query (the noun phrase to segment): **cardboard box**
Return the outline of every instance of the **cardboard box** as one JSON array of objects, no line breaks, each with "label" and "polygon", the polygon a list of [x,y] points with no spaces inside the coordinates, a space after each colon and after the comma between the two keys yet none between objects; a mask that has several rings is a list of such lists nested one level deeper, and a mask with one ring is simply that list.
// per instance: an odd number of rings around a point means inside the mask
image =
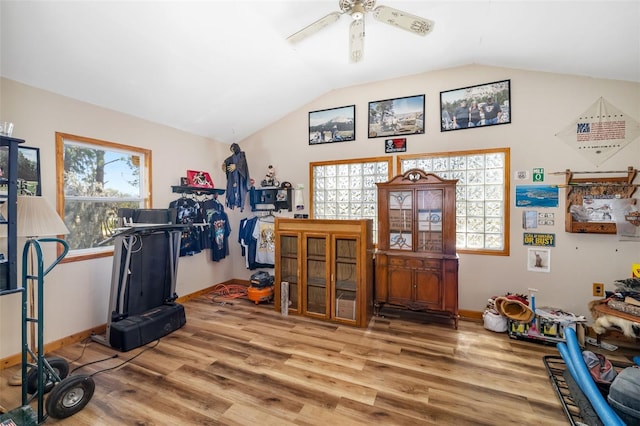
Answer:
[{"label": "cardboard box", "polygon": [[339,295],[336,301],[336,317],[344,319],[356,320],[355,314],[356,312],[355,305],[355,293],[343,293]]}]

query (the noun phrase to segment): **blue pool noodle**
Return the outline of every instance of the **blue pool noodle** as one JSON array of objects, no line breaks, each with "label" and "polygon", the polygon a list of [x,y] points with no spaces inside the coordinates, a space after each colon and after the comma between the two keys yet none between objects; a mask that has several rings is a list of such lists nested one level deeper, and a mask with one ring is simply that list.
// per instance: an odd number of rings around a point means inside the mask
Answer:
[{"label": "blue pool noodle", "polygon": [[575,330],[566,327],[565,331],[566,345],[561,342],[556,345],[562,357],[569,368],[570,373],[592,405],[598,415],[604,426],[624,426],[626,425],[606,401],[598,389],[589,372],[582,356],[582,352],[579,346],[576,335]]}]

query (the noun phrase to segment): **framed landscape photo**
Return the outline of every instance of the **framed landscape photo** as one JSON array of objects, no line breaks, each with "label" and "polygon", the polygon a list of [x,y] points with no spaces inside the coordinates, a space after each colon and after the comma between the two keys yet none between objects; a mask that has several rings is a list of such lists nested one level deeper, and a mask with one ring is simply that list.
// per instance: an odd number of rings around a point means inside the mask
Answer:
[{"label": "framed landscape photo", "polygon": [[464,88],[441,92],[440,97],[441,123],[441,132],[511,123],[510,94],[510,80],[504,80]]},{"label": "framed landscape photo", "polygon": [[[17,176],[17,187],[19,195],[41,195],[41,187],[40,164],[39,148],[23,146],[18,146],[18,153]],[[8,160],[8,147],[0,147],[0,193],[7,194],[7,188],[9,167]]]},{"label": "framed landscape photo", "polygon": [[351,141],[355,140],[355,105],[351,105],[328,109],[309,112],[309,145],[337,142]]},{"label": "framed landscape photo", "polygon": [[425,94],[413,96],[369,102],[368,115],[368,137],[371,138],[395,136],[413,134],[423,134],[425,131],[424,123],[425,99]]}]

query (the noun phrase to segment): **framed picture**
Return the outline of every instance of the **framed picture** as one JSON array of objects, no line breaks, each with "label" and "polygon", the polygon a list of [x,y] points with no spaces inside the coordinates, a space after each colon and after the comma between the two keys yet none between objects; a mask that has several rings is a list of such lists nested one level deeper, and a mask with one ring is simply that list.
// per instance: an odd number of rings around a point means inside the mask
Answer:
[{"label": "framed picture", "polygon": [[424,126],[425,94],[415,96],[369,102],[368,117],[368,137],[372,138],[413,134],[423,134],[425,130]]},{"label": "framed picture", "polygon": [[516,201],[515,206],[518,207],[532,208],[536,207],[551,208],[559,207],[559,190],[558,185],[516,185],[516,189],[515,193],[516,197]]},{"label": "framed picture", "polygon": [[385,153],[406,152],[406,138],[397,138],[393,139],[385,139]]},{"label": "framed picture", "polygon": [[527,267],[528,271],[539,272],[545,272],[549,274],[550,270],[551,253],[550,249],[528,248],[528,254]]},{"label": "framed picture", "polygon": [[442,92],[440,94],[441,126],[441,132],[511,123],[510,98],[510,80],[495,82]]},{"label": "framed picture", "polygon": [[202,171],[187,170],[188,185],[192,187],[203,188],[214,188],[214,185],[210,176],[209,173]]},{"label": "framed picture", "polygon": [[355,140],[355,105],[346,106],[309,112],[309,145],[337,142],[351,141]]},{"label": "framed picture", "polygon": [[[41,184],[40,163],[39,148],[23,146],[18,146],[18,153],[17,184],[19,195],[41,195]],[[8,147],[0,147],[0,193],[7,193],[8,166]]]}]

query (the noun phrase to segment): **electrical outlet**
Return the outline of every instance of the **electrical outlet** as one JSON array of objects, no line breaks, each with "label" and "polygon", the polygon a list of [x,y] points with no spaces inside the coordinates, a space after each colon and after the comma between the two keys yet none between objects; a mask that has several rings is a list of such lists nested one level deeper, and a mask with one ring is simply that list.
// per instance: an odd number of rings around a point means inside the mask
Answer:
[{"label": "electrical outlet", "polygon": [[604,284],[602,283],[593,283],[593,296],[600,297],[604,297]]}]

